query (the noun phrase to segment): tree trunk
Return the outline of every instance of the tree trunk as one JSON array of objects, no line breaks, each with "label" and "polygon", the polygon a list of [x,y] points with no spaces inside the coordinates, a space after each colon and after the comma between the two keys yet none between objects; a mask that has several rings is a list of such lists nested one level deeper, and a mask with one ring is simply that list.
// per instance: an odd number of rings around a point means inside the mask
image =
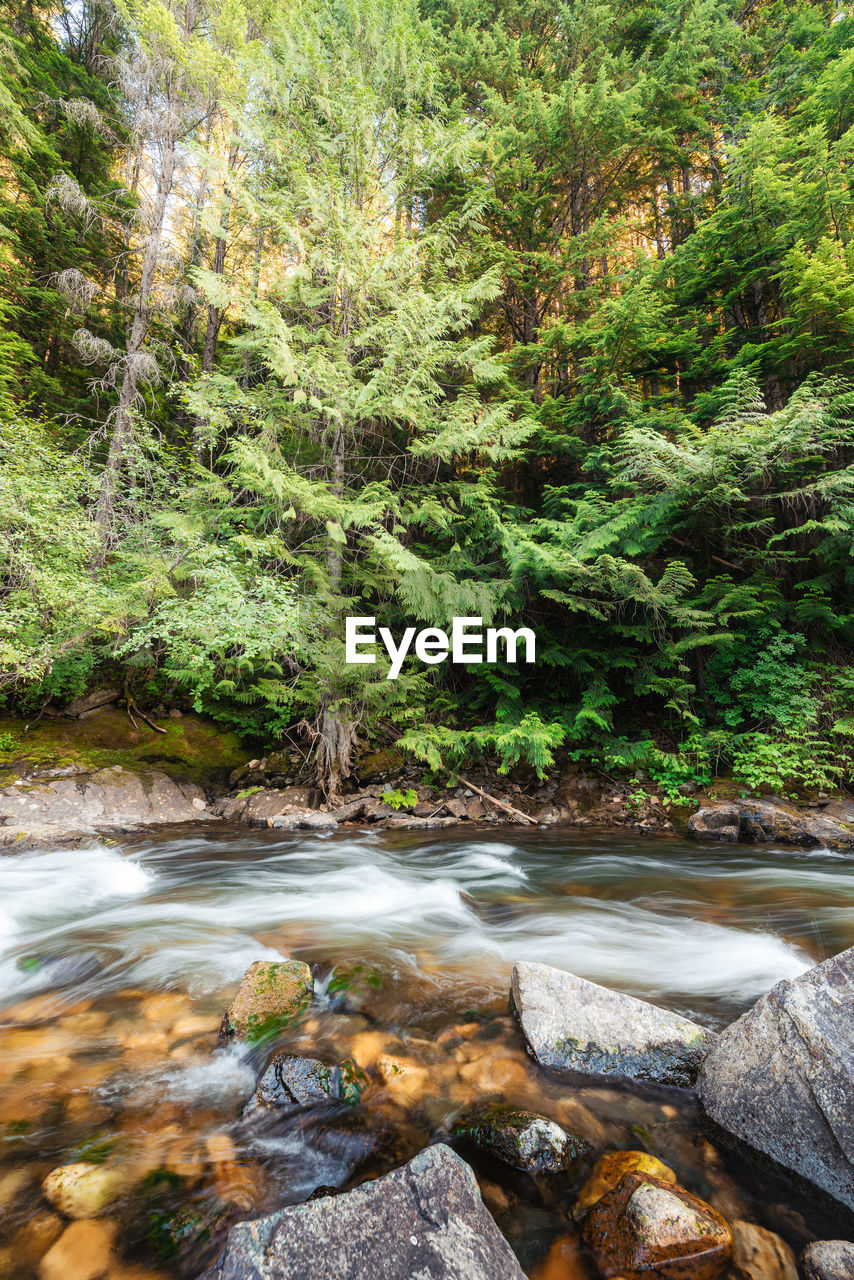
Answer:
[{"label": "tree trunk", "polygon": [[[343,700],[333,685],[324,693],[318,717],[318,733],[319,737],[317,773],[318,782],[328,800],[335,800],[340,793],[342,784],[351,773],[352,749],[355,741],[357,724],[349,712],[349,703]],[[345,442],[344,433],[340,425],[336,425],[332,439],[329,467],[329,484],[332,491],[338,497],[343,497],[345,468]],[[343,545],[332,540],[327,559],[327,567],[332,597],[340,596],[343,573]]]},{"label": "tree trunk", "polygon": [[[236,167],[239,154],[238,143],[233,143],[229,152],[225,179],[221,222],[222,234],[216,237],[213,269],[214,275],[224,276],[228,229],[233,198],[230,188],[230,179]],[[209,303],[202,363],[202,372],[209,372],[214,362],[218,337],[223,317],[222,310]]]},{"label": "tree trunk", "polygon": [[150,319],[152,294],[166,213],[174,179],[178,132],[177,124],[161,140],[161,161],[139,286],[124,361],[124,367],[117,406],[114,415],[107,460],[102,476],[96,511],[96,520],[101,533],[101,557],[105,553],[114,511],[116,489],[128,442],[133,432],[133,408],[140,379],[139,359],[147,337]]}]

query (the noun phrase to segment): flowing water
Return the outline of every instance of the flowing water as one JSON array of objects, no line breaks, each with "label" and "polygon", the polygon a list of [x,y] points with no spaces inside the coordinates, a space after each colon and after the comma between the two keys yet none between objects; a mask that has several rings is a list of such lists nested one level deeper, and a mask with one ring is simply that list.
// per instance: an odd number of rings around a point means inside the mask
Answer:
[{"label": "flowing water", "polygon": [[[528,1061],[508,1008],[509,974],[514,959],[540,960],[669,1007],[712,1027],[723,1026],[775,983],[854,943],[854,883],[847,858],[824,851],[751,850],[613,835],[521,834],[515,829],[420,836],[362,831],[331,836],[255,833],[220,826],[169,831],[123,844],[0,858],[0,1277],[74,1280],[76,1263],[57,1254],[67,1223],[42,1196],[41,1181],[55,1167],[81,1161],[100,1164],[114,1183],[97,1242],[110,1280],[197,1276],[209,1263],[231,1222],[307,1198],[318,1186],[345,1187],[401,1163],[430,1141],[446,1139],[469,1108],[494,1098],[548,1115],[582,1133],[597,1151],[642,1146],[669,1162],[684,1185],[716,1203],[727,1216],[754,1216],[798,1246],[822,1225],[809,1205],[721,1153],[698,1131],[689,1094],[581,1081],[574,1087],[548,1078]],[[271,1049],[250,1054],[218,1045],[219,1021],[249,963],[283,956],[305,959],[315,969],[316,998],[304,1021],[284,1034],[276,1045],[350,1066],[364,1091],[357,1107],[250,1121],[239,1118]],[[591,1161],[556,1179],[532,1179],[475,1161],[484,1197],[532,1277],[584,1276],[566,1213]],[[343,995],[328,976],[341,965],[359,966]]]}]

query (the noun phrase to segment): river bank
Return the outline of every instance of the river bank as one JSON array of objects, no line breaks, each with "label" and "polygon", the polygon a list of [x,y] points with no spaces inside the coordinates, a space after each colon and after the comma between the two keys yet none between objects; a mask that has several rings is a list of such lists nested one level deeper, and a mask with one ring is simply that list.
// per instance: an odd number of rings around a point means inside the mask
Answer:
[{"label": "river bank", "polygon": [[484,827],[512,822],[537,826],[641,832],[651,835],[690,834],[710,840],[844,849],[854,847],[854,801],[842,793],[800,797],[746,797],[723,778],[708,788],[682,787],[683,794],[668,796],[644,777],[615,778],[565,762],[540,779],[528,766],[515,769],[505,776],[485,765],[471,766],[460,779],[435,776],[391,749],[363,753],[343,795],[333,804],[305,780],[305,760],[296,749],[252,758],[234,734],[221,733],[212,722],[174,710],[144,722],[108,704],[86,706],[80,712],[31,725],[0,718],[0,847],[7,852],[79,844],[95,837],[111,838],[165,824],[235,822],[254,827],[325,830],[355,825],[424,832],[460,824]]}]

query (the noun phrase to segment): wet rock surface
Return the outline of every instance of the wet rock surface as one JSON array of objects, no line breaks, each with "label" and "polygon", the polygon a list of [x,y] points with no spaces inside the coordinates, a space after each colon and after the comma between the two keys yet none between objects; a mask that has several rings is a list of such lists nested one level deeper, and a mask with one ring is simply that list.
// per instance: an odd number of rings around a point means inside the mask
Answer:
[{"label": "wet rock surface", "polygon": [[676,1183],[676,1174],[656,1157],[645,1152],[625,1150],[607,1153],[599,1159],[593,1167],[587,1181],[581,1189],[576,1199],[576,1217],[581,1216],[617,1185],[626,1173],[649,1174],[661,1181]]},{"label": "wet rock surface", "polygon": [[665,1010],[543,964],[522,961],[514,966],[511,990],[512,1002],[528,1048],[539,1064],[554,1071],[625,1078],[678,1086],[691,1086],[714,1036],[698,1025]]},{"label": "wet rock surface", "polygon": [[313,979],[309,966],[303,962],[289,960],[280,962],[255,961],[245,973],[237,993],[223,1020],[220,1034],[223,1039],[235,1038],[255,1043],[261,1042],[297,1021],[308,1007],[313,991]]},{"label": "wet rock surface", "polygon": [[[835,850],[854,848],[854,834],[847,825],[816,809],[800,809],[783,801],[766,799],[747,799],[732,803],[715,804],[701,808],[688,819],[688,833],[695,838],[731,842],[741,841],[751,843],[788,845],[802,847],[824,847]],[[838,812],[851,816],[847,809],[838,806]]]},{"label": "wet rock surface", "polygon": [[742,1220],[733,1220],[731,1224],[734,1243],[732,1261],[732,1280],[798,1280],[798,1271],[794,1251],[778,1235],[759,1225]]},{"label": "wet rock surface", "polygon": [[317,1199],[233,1228],[218,1264],[206,1274],[205,1280],[334,1280],[522,1280],[523,1274],[511,1250],[482,1201],[472,1171],[447,1146],[439,1145],[427,1149],[401,1168],[342,1195]]},{"label": "wet rock surface", "polygon": [[688,832],[692,837],[727,842],[735,842],[739,839],[740,819],[738,807],[734,804],[723,804],[712,807],[701,808],[688,819]]},{"label": "wet rock surface", "polygon": [[455,1128],[455,1136],[463,1142],[474,1146],[513,1168],[533,1172],[556,1172],[566,1169],[578,1158],[589,1151],[589,1144],[579,1135],[568,1132],[555,1122],[534,1113],[495,1107],[461,1123]]},{"label": "wet rock surface", "polygon": [[733,1241],[729,1226],[717,1211],[680,1187],[641,1173],[628,1173],[594,1205],[582,1226],[582,1238],[603,1277],[633,1277],[650,1273],[673,1280],[714,1280],[726,1270],[732,1253]]},{"label": "wet rock surface", "polygon": [[22,780],[0,791],[0,845],[10,846],[69,839],[75,836],[94,835],[102,831],[124,831],[138,826],[176,824],[212,817],[203,789],[194,783],[176,781],[156,769],[133,772],[118,765],[86,774],[34,782]]},{"label": "wet rock surface", "polygon": [[734,1138],[814,1185],[854,1212],[854,1113],[850,1104],[854,1088],[854,952],[854,947],[816,966],[799,977],[779,983],[718,1037],[705,1061],[696,1089],[707,1116]]},{"label": "wet rock surface", "polygon": [[800,1260],[801,1272],[804,1280],[854,1280],[854,1244],[847,1241],[818,1241],[810,1244],[803,1250]]},{"label": "wet rock surface", "polygon": [[261,1108],[276,1108],[280,1113],[312,1106],[338,1103],[341,1099],[341,1071],[337,1066],[331,1066],[318,1060],[287,1053],[282,1053],[274,1056],[258,1083],[255,1092],[244,1110],[244,1115],[250,1114]]}]

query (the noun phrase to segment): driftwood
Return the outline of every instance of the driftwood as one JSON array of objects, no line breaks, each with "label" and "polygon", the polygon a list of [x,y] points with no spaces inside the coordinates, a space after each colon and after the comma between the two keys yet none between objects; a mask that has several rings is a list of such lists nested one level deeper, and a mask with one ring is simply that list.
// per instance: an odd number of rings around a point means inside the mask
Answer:
[{"label": "driftwood", "polygon": [[494,797],[475,784],[460,775],[456,774],[459,783],[473,791],[483,799],[516,820],[528,825],[537,826],[536,820],[508,803]]},{"label": "driftwood", "polygon": [[138,728],[133,714],[134,712],[153,730],[161,734],[166,734],[167,730],[155,724],[153,720],[143,711],[138,707],[133,699],[126,695],[126,707],[127,713],[135,728]]}]

